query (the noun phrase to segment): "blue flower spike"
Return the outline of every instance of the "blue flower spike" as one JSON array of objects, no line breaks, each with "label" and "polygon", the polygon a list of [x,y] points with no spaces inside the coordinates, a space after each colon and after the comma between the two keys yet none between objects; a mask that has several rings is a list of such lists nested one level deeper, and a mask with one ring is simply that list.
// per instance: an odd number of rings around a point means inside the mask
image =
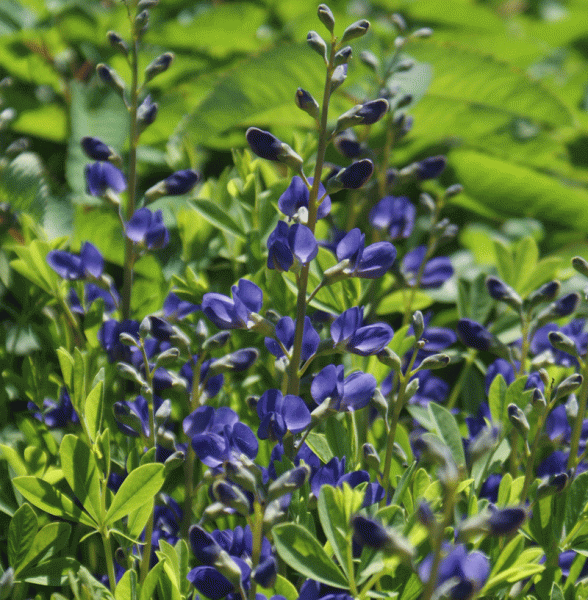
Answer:
[{"label": "blue flower spike", "polygon": [[247,141],[252,151],[261,158],[268,160],[285,164],[298,173],[302,168],[303,160],[291,147],[284,143],[267,131],[262,130],[255,127],[251,127],[246,132]]}]

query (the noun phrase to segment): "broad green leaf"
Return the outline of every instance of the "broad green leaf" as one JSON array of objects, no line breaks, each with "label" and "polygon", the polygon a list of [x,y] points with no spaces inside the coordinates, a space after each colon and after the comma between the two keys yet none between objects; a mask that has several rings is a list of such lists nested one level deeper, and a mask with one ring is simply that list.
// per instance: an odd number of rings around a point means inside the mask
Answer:
[{"label": "broad green leaf", "polygon": [[386,295],[382,301],[378,305],[376,311],[378,315],[385,315],[393,313],[404,313],[409,302],[412,311],[423,310],[429,307],[435,301],[427,293],[420,290],[416,290],[413,295],[410,290],[399,290]]},{"label": "broad green leaf", "polygon": [[[584,514],[588,506],[588,472],[583,472],[573,478],[571,485],[567,492],[568,495],[566,504],[565,521],[567,531],[571,532],[580,519]],[[569,541],[573,542],[573,539]]]},{"label": "broad green leaf", "polygon": [[497,60],[487,53],[482,54],[454,44],[439,44],[432,41],[410,47],[410,54],[419,61],[431,64],[434,70],[434,76],[427,94],[433,97],[448,98],[501,111],[510,117],[514,116],[552,125],[568,125],[572,123],[572,114],[564,103],[541,84],[507,63]]},{"label": "broad green leaf", "polygon": [[63,522],[50,523],[37,532],[33,542],[22,562],[20,566],[15,573],[17,576],[20,571],[25,571],[28,566],[38,564],[47,557],[58,552],[68,544],[71,530],[71,524]]},{"label": "broad green leaf", "polygon": [[33,509],[27,504],[23,504],[15,513],[10,522],[8,529],[8,536],[7,540],[8,556],[9,565],[17,572],[20,568],[24,558],[29,551],[34,541],[38,526],[37,522],[37,518]]},{"label": "broad green leaf", "polygon": [[38,565],[33,566],[27,570],[23,577],[24,581],[31,584],[47,586],[61,586],[66,584],[68,580],[68,571],[72,570],[75,572],[80,566],[79,562],[73,558],[69,557],[59,557],[50,559]]},{"label": "broad green leaf", "polygon": [[139,600],[151,600],[155,595],[155,591],[165,563],[165,560],[160,560],[149,572],[141,586]]},{"label": "broad green leaf", "polygon": [[111,524],[135,510],[148,502],[152,502],[155,495],[161,488],[165,480],[164,469],[164,465],[152,463],[140,466],[131,472],[124,481],[113,499],[112,503],[108,510],[105,520],[107,524]]},{"label": "broad green leaf", "polygon": [[338,457],[351,456],[350,438],[347,434],[345,427],[335,414],[327,419],[325,426],[326,439],[333,455]]},{"label": "broad green leaf", "polygon": [[296,588],[291,582],[282,575],[278,573],[274,586],[271,588],[263,588],[262,586],[258,586],[259,591],[269,598],[276,595],[284,596],[288,600],[297,600],[299,596],[298,590]]},{"label": "broad green leaf", "polygon": [[27,466],[20,455],[15,449],[11,447],[6,445],[0,444],[0,450],[2,453],[3,458],[5,458],[10,466],[13,470],[17,476],[24,476],[29,474]]},{"label": "broad green leaf", "polygon": [[146,503],[130,512],[128,516],[127,524],[127,528],[130,536],[135,539],[138,539],[146,525],[152,510],[150,503]]},{"label": "broad green leaf", "polygon": [[134,588],[136,591],[138,587],[138,583],[136,579],[136,574],[134,570],[130,569],[131,570],[127,570],[119,581],[115,589],[115,600],[133,600],[132,588]]},{"label": "broad green leaf", "polygon": [[504,548],[498,557],[498,558],[494,564],[492,570],[491,575],[496,575],[505,568],[510,568],[515,562],[520,555],[524,548],[524,538],[522,534],[517,534]]},{"label": "broad green leaf", "polygon": [[558,584],[554,582],[552,586],[550,597],[550,600],[564,600],[564,594],[562,590]]},{"label": "broad green leaf", "polygon": [[480,323],[484,323],[490,312],[494,304],[494,300],[489,295],[485,283],[486,276],[481,272],[474,280],[470,282],[463,279],[458,279],[458,299],[457,303],[459,318],[469,318]]},{"label": "broad green leaf", "polygon": [[104,374],[104,369],[102,368],[98,376],[99,377],[86,399],[85,406],[85,412],[84,417],[86,421],[88,432],[92,441],[96,441],[97,437],[100,432],[102,425],[104,405],[104,388],[103,384]]},{"label": "broad green leaf", "polygon": [[286,563],[304,576],[332,586],[346,589],[348,586],[346,578],[325,551],[316,538],[311,535],[304,527],[293,523],[284,523],[275,526],[272,530],[274,541],[279,555]]},{"label": "broad green leaf", "polygon": [[504,402],[507,409],[509,404],[514,403],[522,409],[524,410],[530,402],[533,391],[531,390],[525,390],[525,386],[527,382],[528,377],[526,375],[516,378],[515,381],[509,385],[506,391]]},{"label": "broad green leaf", "polygon": [[526,236],[517,243],[514,250],[514,289],[518,292],[524,295],[524,291],[528,288],[530,282],[533,290],[534,281],[530,279],[538,262],[539,256],[539,249],[536,241],[530,236]]},{"label": "broad green leaf", "polygon": [[99,525],[101,521],[101,498],[99,470],[93,452],[84,442],[75,435],[67,434],[62,440],[60,448],[61,465],[66,479],[77,498]]},{"label": "broad green leaf", "polygon": [[316,455],[320,458],[322,463],[326,464],[332,459],[334,455],[329,445],[325,434],[313,432],[311,431],[308,435],[306,441],[307,444]]},{"label": "broad green leaf", "polygon": [[449,448],[457,465],[460,466],[465,466],[465,456],[461,436],[457,422],[451,412],[444,407],[432,401],[429,405],[429,412],[435,424],[436,432],[442,440]]},{"label": "broad green leaf", "polygon": [[507,389],[506,381],[502,375],[498,374],[493,380],[490,386],[488,397],[489,407],[493,423],[503,423],[506,416],[506,405],[505,400]]},{"label": "broad green leaf", "polygon": [[354,492],[347,484],[343,488],[337,488],[327,485],[322,485],[318,501],[318,512],[322,528],[345,574],[349,577],[347,562],[348,548],[351,543],[350,528],[350,517],[360,509],[363,501],[364,492]]},{"label": "broad green leaf", "polygon": [[11,161],[2,171],[2,176],[0,180],[0,201],[8,202],[12,209],[21,212],[27,212],[40,221],[44,213],[45,206],[49,197],[49,189],[45,179],[45,170],[38,155],[30,152],[23,152]]},{"label": "broad green leaf", "polygon": [[73,387],[73,378],[74,360],[70,353],[65,349],[65,348],[61,347],[57,349],[57,353],[62,374],[64,385],[70,389]]},{"label": "broad green leaf", "polygon": [[180,571],[179,558],[175,549],[173,546],[164,540],[160,540],[158,555],[161,555],[159,559],[165,558],[165,569],[172,578],[172,580],[179,588],[180,582]]},{"label": "broad green leaf", "polygon": [[515,278],[514,273],[515,268],[512,253],[508,245],[502,239],[494,239],[494,253],[496,260],[496,264],[499,276],[506,284],[514,287],[515,283],[514,278]]},{"label": "broad green leaf", "polygon": [[450,163],[455,170],[455,177],[474,198],[505,215],[526,215],[548,223],[555,223],[560,227],[567,227],[577,230],[584,231],[588,229],[588,214],[583,209],[588,201],[588,191],[579,187],[566,185],[558,179],[533,169],[518,165],[515,161],[498,159],[477,150],[452,150],[449,156]]},{"label": "broad green leaf", "polygon": [[245,232],[233,219],[227,212],[215,204],[211,201],[204,199],[196,199],[189,202],[195,211],[212,224],[222,230],[236,237],[242,241],[246,241],[246,236]]},{"label": "broad green leaf", "polygon": [[15,487],[31,504],[52,515],[84,524],[94,528],[96,525],[92,518],[85,513],[66,496],[49,483],[37,477],[29,476],[22,476],[12,480]]}]

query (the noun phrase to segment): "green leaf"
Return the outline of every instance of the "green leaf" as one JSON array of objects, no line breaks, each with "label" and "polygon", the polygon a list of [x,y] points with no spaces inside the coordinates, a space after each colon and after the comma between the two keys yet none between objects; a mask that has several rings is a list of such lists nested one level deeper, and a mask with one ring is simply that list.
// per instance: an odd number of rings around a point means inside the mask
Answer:
[{"label": "green leaf", "polygon": [[236,237],[242,241],[246,241],[246,235],[244,230],[240,227],[237,224],[227,212],[209,200],[203,199],[190,200],[190,204],[198,214],[199,214],[209,222],[220,229]]},{"label": "green leaf", "polygon": [[27,466],[23,460],[20,455],[15,449],[11,447],[6,445],[0,444],[0,451],[2,452],[2,456],[6,459],[9,465],[13,470],[17,476],[24,476],[29,474]]},{"label": "green leaf", "polygon": [[532,80],[528,75],[505,62],[498,60],[487,53],[480,53],[448,43],[440,44],[430,41],[428,43],[416,45],[410,49],[410,54],[419,61],[431,64],[434,69],[434,75],[427,94],[434,98],[439,97],[499,111],[510,118],[517,117],[551,125],[571,125],[573,118],[567,106],[539,82]]},{"label": "green leaf", "polygon": [[190,570],[190,566],[191,552],[187,543],[184,539],[180,539],[176,544],[175,547],[179,560],[180,586],[180,591],[186,596],[191,585],[187,578],[187,576]]},{"label": "green leaf", "polygon": [[164,465],[152,463],[140,466],[134,470],[126,477],[114,498],[111,505],[108,510],[105,520],[106,524],[111,524],[123,517],[129,514],[134,510],[153,500],[154,497],[161,488],[165,480],[164,469]]},{"label": "green leaf", "polygon": [[75,495],[85,508],[99,525],[101,522],[101,498],[99,470],[93,452],[84,442],[75,435],[67,434],[62,440],[60,448],[61,465],[66,479]]},{"label": "green leaf", "polygon": [[62,557],[51,559],[38,565],[36,565],[27,570],[26,575],[22,578],[25,582],[37,585],[50,586],[61,586],[66,584],[68,580],[68,571],[73,570],[74,572],[81,567],[78,561],[70,557]]},{"label": "green leaf", "polygon": [[406,310],[407,302],[411,299],[410,307],[412,311],[423,310],[433,304],[434,300],[426,293],[420,290],[416,290],[413,296],[409,290],[399,290],[386,295],[382,301],[378,305],[376,311],[378,315],[385,315],[395,313],[402,313]]},{"label": "green leaf", "polygon": [[[571,532],[588,507],[588,472],[583,472],[573,478],[570,488],[567,492],[568,496],[565,505],[565,522],[567,531]],[[573,542],[573,537],[569,543]]]},{"label": "green leaf", "polygon": [[32,476],[15,477],[12,481],[17,490],[33,505],[50,514],[87,525],[91,527],[95,528],[96,524],[91,517],[84,512],[67,497],[55,488],[54,486],[40,478]]},{"label": "green leaf", "polygon": [[460,466],[465,466],[466,463],[461,436],[457,422],[451,412],[444,407],[432,401],[429,405],[429,412],[435,424],[436,433],[449,448],[457,465]]},{"label": "green leaf", "polygon": [[355,492],[347,485],[342,488],[337,488],[327,485],[321,486],[317,507],[322,528],[337,558],[347,577],[349,577],[347,562],[348,548],[351,543],[350,526],[350,517],[360,509],[363,501],[364,492]]},{"label": "green leaf", "polygon": [[165,563],[165,560],[161,560],[150,570],[141,586],[139,600],[151,600],[155,595],[155,591]]},{"label": "green leaf", "polygon": [[7,540],[8,556],[9,565],[17,572],[20,568],[23,560],[29,551],[34,541],[38,529],[37,518],[33,509],[27,504],[23,504],[15,513],[10,522],[8,529],[8,536]]},{"label": "green leaf", "polygon": [[320,459],[323,464],[327,463],[332,459],[334,455],[330,447],[325,434],[313,432],[311,431],[308,435],[306,441],[307,444],[311,449]]},{"label": "green leaf", "polygon": [[458,279],[458,300],[457,305],[459,318],[469,318],[480,323],[484,323],[493,307],[494,301],[489,295],[485,284],[486,274],[480,273],[473,281],[469,282],[462,279]]},{"label": "green leaf", "polygon": [[493,380],[490,387],[488,397],[489,406],[492,419],[493,422],[498,423],[504,423],[504,419],[506,419],[506,405],[505,401],[507,386],[505,379],[500,373]]},{"label": "green leaf", "polygon": [[47,557],[58,552],[68,544],[71,531],[71,524],[63,522],[56,522],[48,524],[38,531],[32,544],[22,562],[19,568],[15,570],[15,575],[22,571],[26,571],[28,566],[38,564]]},{"label": "green leaf", "polygon": [[297,600],[299,596],[298,591],[292,583],[282,575],[278,573],[274,586],[271,588],[265,588],[261,586],[258,586],[259,592],[264,594],[267,598],[271,598],[272,596],[279,595],[284,597],[288,600]]},{"label": "green leaf", "polygon": [[550,596],[550,600],[564,600],[564,594],[562,590],[558,584],[554,582],[552,586]]},{"label": "green leaf", "polygon": [[45,206],[49,197],[49,189],[45,179],[45,170],[38,155],[30,152],[23,152],[13,159],[2,171],[2,176],[0,180],[0,201],[8,202],[13,210],[21,212],[27,212],[39,220],[43,217]]},{"label": "green leaf", "polygon": [[514,250],[514,289],[524,296],[526,289],[530,291],[537,287],[535,283],[531,278],[539,258],[539,249],[536,241],[530,236],[526,236],[517,243]]},{"label": "green leaf", "polygon": [[325,427],[326,438],[333,456],[352,456],[350,444],[350,439],[342,422],[338,419],[335,414],[327,419]]},{"label": "green leaf", "polygon": [[290,566],[304,576],[334,587],[348,589],[348,584],[346,578],[336,566],[317,540],[302,526],[292,523],[283,523],[273,527],[272,532],[276,548],[281,558]]},{"label": "green leaf", "polygon": [[74,360],[70,353],[65,349],[65,348],[61,347],[57,349],[57,353],[62,374],[64,385],[70,389],[73,387],[73,378]]},{"label": "green leaf", "polygon": [[533,217],[546,223],[551,223],[581,231],[588,230],[588,214],[583,209],[588,201],[588,190],[575,186],[569,186],[556,178],[534,169],[518,165],[514,160],[504,160],[493,157],[478,150],[452,150],[448,158],[455,171],[455,176],[469,193],[479,201],[504,215],[526,216]]},{"label": "green leaf", "polygon": [[85,404],[85,412],[84,416],[91,440],[95,442],[101,429],[102,425],[104,406],[104,368],[101,368],[95,379],[96,383],[88,395]]}]

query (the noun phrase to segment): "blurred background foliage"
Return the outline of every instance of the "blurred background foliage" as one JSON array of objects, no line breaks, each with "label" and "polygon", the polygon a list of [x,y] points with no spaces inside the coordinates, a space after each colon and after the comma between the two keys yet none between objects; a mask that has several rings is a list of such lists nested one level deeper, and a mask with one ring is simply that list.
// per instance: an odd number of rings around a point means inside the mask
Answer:
[{"label": "blurred background foliage", "polygon": [[[449,162],[440,184],[462,183],[466,192],[453,200],[448,217],[462,225],[462,243],[468,244],[473,227],[480,245],[487,224],[496,225],[511,217],[532,217],[544,223],[535,232],[550,251],[563,246],[565,254],[581,254],[588,223],[588,13],[586,0],[357,0],[329,2],[340,24],[367,17],[372,24],[371,32],[356,44],[347,82],[333,102],[332,118],[356,103],[377,96],[381,84],[396,86],[414,97],[408,112],[414,116],[414,129],[395,146],[391,166],[400,166],[432,154],[446,154]],[[323,68],[305,42],[307,31],[317,27],[315,1],[191,2],[163,0],[153,16],[144,44],[144,65],[165,50],[177,55],[173,67],[153,81],[153,97],[160,105],[159,117],[140,139],[141,183],[144,189],[176,169],[190,166],[202,171],[205,177],[218,177],[233,160],[231,149],[245,147],[244,131],[250,124],[265,128],[302,150],[312,121],[294,106],[293,97],[299,85],[319,98]],[[104,32],[113,30],[127,36],[126,8],[121,2],[77,0],[4,0],[0,6],[0,78],[10,77],[14,83],[0,92],[4,105],[17,109],[16,119],[0,141],[5,146],[20,136],[31,138],[31,151],[7,172],[0,184],[0,199],[41,219],[50,236],[74,235],[73,247],[83,240],[112,240],[117,222],[105,215],[100,225],[86,217],[93,201],[84,191],[83,167],[86,161],[78,142],[83,135],[93,135],[124,151],[127,136],[125,111],[119,99],[96,80],[95,64],[106,61],[128,80],[129,74],[124,58],[109,46]],[[419,64],[392,82],[379,82],[357,58],[362,49],[370,50],[383,61],[392,54],[398,31],[391,18],[392,12],[403,15],[410,31],[423,26],[433,27],[434,37],[406,45],[403,51]],[[99,244],[110,260],[119,264],[120,249],[110,250]],[[176,226],[186,228],[187,218],[174,210]],[[23,193],[13,198],[14,177]],[[484,244],[475,249],[483,263]],[[334,153],[330,160],[341,163],[341,158]]]}]

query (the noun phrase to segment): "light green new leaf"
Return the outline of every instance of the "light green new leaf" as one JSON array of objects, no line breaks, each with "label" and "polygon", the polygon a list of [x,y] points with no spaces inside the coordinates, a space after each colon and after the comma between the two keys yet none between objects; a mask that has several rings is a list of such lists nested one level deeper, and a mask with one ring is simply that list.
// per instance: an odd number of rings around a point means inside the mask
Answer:
[{"label": "light green new leaf", "polygon": [[429,410],[431,417],[435,424],[436,433],[450,449],[457,466],[465,466],[466,463],[460,431],[456,419],[448,409],[432,401],[429,405]]},{"label": "light green new leaf", "polygon": [[154,497],[161,488],[165,480],[164,469],[164,465],[160,464],[152,463],[140,466],[131,472],[124,481],[116,494],[106,515],[106,524],[111,524],[123,517],[129,514],[136,509],[153,500]]},{"label": "light green new leaf", "polygon": [[284,523],[275,526],[272,530],[274,541],[279,555],[286,563],[304,576],[338,588],[348,588],[347,580],[317,540],[303,526],[293,523]]},{"label": "light green new leaf", "polygon": [[506,405],[505,400],[507,388],[506,382],[504,378],[500,373],[493,380],[490,386],[488,397],[489,407],[493,423],[503,423],[503,420],[506,419]]},{"label": "light green new leaf", "polygon": [[76,435],[68,434],[63,438],[60,448],[61,463],[65,478],[72,489],[75,495],[97,523],[100,523],[101,507],[100,476],[95,457],[90,448],[80,439]]},{"label": "light green new leaf", "polygon": [[227,212],[209,200],[203,199],[197,199],[190,202],[195,211],[212,224],[222,230],[236,237],[242,241],[246,241],[246,235],[242,228],[237,224]]},{"label": "light green new leaf", "polygon": [[102,368],[95,379],[96,383],[86,398],[84,416],[90,437],[95,442],[102,426],[104,403],[104,369]]},{"label": "light green new leaf", "polygon": [[93,528],[97,527],[95,521],[83,511],[66,496],[49,483],[37,477],[29,476],[22,476],[12,480],[13,484],[16,488],[31,504],[52,515],[76,522],[80,522]]},{"label": "light green new leaf", "polygon": [[584,472],[574,477],[568,492],[568,497],[565,506],[565,523],[567,532],[571,532],[581,517],[586,511],[588,507],[588,472]]},{"label": "light green new leaf", "polygon": [[159,561],[149,572],[141,586],[139,600],[151,600],[155,596],[155,592],[161,573],[166,561],[165,559]]},{"label": "light green new leaf", "polygon": [[73,570],[74,572],[80,568],[79,562],[71,557],[54,558],[28,569],[23,578],[25,582],[37,585],[50,586],[61,586],[66,584],[68,580],[68,571]]},{"label": "light green new leaf", "polygon": [[33,542],[19,567],[15,572],[16,576],[30,565],[35,565],[39,563],[47,557],[58,552],[68,544],[71,528],[70,524],[63,522],[54,522],[47,525],[37,532]]},{"label": "light green new leaf", "polygon": [[8,557],[9,565],[17,572],[34,541],[38,526],[36,514],[29,504],[23,504],[15,513],[10,522],[7,541]]}]

